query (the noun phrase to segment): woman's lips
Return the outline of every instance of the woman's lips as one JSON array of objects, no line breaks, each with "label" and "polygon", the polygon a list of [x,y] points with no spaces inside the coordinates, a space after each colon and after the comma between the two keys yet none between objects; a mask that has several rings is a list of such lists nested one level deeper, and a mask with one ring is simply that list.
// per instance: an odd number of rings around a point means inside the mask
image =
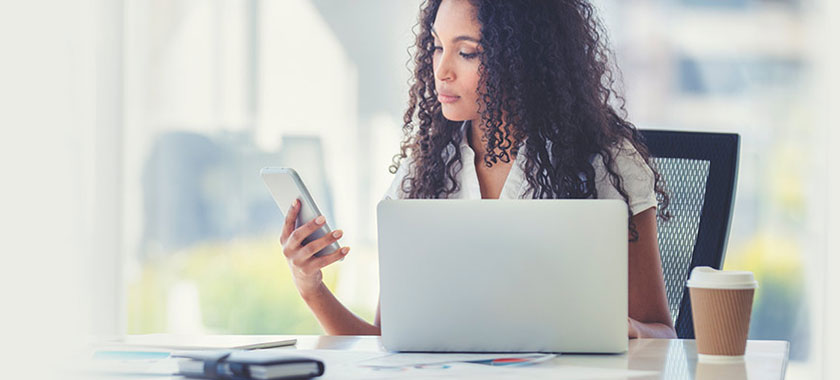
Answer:
[{"label": "woman's lips", "polygon": [[453,103],[460,99],[460,97],[459,96],[455,96],[439,94],[438,96],[438,100],[442,103]]}]

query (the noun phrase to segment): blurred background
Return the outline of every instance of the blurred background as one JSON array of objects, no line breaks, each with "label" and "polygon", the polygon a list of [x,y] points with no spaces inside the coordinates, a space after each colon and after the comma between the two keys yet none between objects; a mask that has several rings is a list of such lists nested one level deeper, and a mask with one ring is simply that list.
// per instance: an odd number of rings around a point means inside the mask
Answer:
[{"label": "blurred background", "polygon": [[[3,316],[2,328],[25,343],[33,330],[72,338],[94,333],[322,334],[322,330],[296,292],[278,242],[282,216],[257,174],[262,166],[294,166],[333,225],[346,231],[342,243],[353,248],[346,260],[325,270],[326,283],[350,309],[372,322],[378,293],[375,206],[393,178],[387,169],[398,150],[411,66],[409,51],[420,4],[413,0],[86,0],[82,1],[34,1],[0,7],[0,65],[4,220],[3,257],[9,259],[1,288],[17,306]],[[835,39],[840,12],[832,0],[596,0],[621,69],[629,119],[640,128],[735,132],[742,136],[739,179],[725,268],[754,271],[760,281],[749,338],[791,341],[789,379],[840,377],[840,368],[826,359],[840,352],[840,334],[830,321],[840,318],[837,250],[838,174],[829,151],[838,137],[835,93],[840,65]]]}]

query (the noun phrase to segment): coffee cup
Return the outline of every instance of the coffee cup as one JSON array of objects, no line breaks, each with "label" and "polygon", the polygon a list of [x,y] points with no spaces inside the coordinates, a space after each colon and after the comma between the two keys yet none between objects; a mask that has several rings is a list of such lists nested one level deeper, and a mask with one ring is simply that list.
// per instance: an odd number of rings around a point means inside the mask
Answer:
[{"label": "coffee cup", "polygon": [[730,362],[743,360],[755,290],[758,286],[751,271],[722,271],[707,267],[695,267],[688,281],[698,358],[702,362]]}]

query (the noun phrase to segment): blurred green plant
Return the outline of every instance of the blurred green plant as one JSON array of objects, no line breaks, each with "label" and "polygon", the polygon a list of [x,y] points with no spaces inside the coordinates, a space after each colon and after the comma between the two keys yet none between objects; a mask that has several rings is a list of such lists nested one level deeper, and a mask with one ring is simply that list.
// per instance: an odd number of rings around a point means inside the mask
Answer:
[{"label": "blurred green plant", "polygon": [[[203,329],[209,333],[226,334],[323,334],[322,329],[296,290],[288,266],[276,239],[262,237],[224,242],[205,243],[145,262],[136,281],[128,285],[127,316],[127,332],[131,334],[167,332],[166,322],[168,293],[174,284],[184,281],[194,284],[198,290]],[[334,290],[340,266],[329,266],[323,270],[325,284]]]},{"label": "blurred green plant", "polygon": [[741,246],[727,254],[724,266],[724,270],[745,270],[753,272],[760,286],[756,291],[751,319],[749,339],[759,339],[787,340],[791,342],[791,359],[805,359],[808,353],[809,337],[803,273],[801,251],[796,243],[783,237],[764,232],[757,234]]}]

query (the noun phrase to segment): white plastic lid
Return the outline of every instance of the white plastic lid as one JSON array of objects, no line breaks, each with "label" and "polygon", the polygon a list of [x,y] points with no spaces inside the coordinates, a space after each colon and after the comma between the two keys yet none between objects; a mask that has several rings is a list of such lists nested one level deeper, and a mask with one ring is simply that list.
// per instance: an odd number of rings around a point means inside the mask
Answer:
[{"label": "white plastic lid", "polygon": [[754,277],[753,273],[748,271],[722,271],[706,266],[702,266],[693,268],[690,278],[687,282],[687,287],[702,288],[725,289],[750,289],[757,288],[758,284]]}]

